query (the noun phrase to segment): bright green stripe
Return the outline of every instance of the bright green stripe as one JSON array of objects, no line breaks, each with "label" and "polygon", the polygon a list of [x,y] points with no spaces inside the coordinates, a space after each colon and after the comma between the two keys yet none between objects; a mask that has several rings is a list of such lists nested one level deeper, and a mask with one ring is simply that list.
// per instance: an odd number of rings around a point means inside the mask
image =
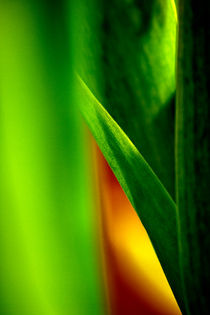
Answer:
[{"label": "bright green stripe", "polygon": [[72,75],[72,67],[68,42],[69,40],[65,22],[66,14],[63,1],[56,2],[38,1],[0,1],[0,147],[0,241],[1,263],[0,296],[0,313],[6,315],[70,315],[103,314],[99,272],[97,267],[94,215],[94,209],[90,195],[91,191],[90,175],[85,164],[87,152],[83,146],[83,138],[80,124],[76,109]]}]

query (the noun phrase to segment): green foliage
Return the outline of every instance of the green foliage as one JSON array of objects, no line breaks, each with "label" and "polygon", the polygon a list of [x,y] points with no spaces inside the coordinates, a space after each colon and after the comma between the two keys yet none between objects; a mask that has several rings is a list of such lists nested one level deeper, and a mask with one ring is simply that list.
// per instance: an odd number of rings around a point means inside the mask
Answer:
[{"label": "green foliage", "polygon": [[136,210],[149,235],[161,263],[171,286],[178,301],[182,304],[181,284],[178,263],[178,249],[176,219],[176,205],[168,193],[158,179],[142,156],[127,136],[93,95],[81,79],[79,79],[80,83],[79,95],[81,96],[82,112],[92,133],[99,145],[106,159],[114,172],[131,203]]},{"label": "green foliage", "polygon": [[[95,267],[98,263],[95,253],[93,207],[89,186],[90,174],[85,162],[87,151],[83,145],[84,139],[78,108],[80,109],[103,153],[144,225],[146,229],[183,314],[208,314],[209,254],[210,239],[208,235],[210,202],[208,190],[210,177],[209,104],[209,12],[203,1],[180,0],[178,10],[179,30],[177,68],[177,85],[175,81],[177,17],[174,0],[78,0],[46,1],[8,0],[0,2],[0,213],[0,249],[1,257],[0,312],[5,315],[27,315],[104,314],[99,274]],[[175,93],[176,97],[176,122],[174,115]],[[176,141],[174,141],[174,127],[176,123]],[[75,78],[74,71],[80,75]]]},{"label": "green foliage", "polygon": [[[81,70],[81,63],[78,71],[82,78],[91,90],[136,146],[162,181],[172,196],[174,196],[174,125],[173,121],[174,113],[175,73],[175,47],[176,25],[176,12],[172,0],[162,1],[119,1],[115,0],[109,1],[103,0],[100,9],[100,17],[96,12],[95,24],[87,22],[85,26],[81,26],[80,32],[87,34],[89,40],[82,45],[84,54],[80,59],[84,59]],[[95,85],[95,78],[99,79]]]},{"label": "green foliage", "polygon": [[[85,27],[81,27],[81,32],[85,30],[89,35],[89,41],[82,44],[83,51],[87,51],[87,58],[83,57],[83,68],[78,67],[78,71],[85,83],[80,79],[80,87],[79,94],[83,103],[82,112],[91,130],[103,153],[143,223],[148,233],[179,304],[183,305],[183,298],[179,266],[178,243],[176,212],[176,206],[173,200],[174,196],[174,115],[175,73],[175,52],[177,19],[175,6],[172,1],[144,1],[140,2],[132,1],[125,1],[121,2],[115,1],[102,1],[100,17],[96,18],[97,24],[86,23]],[[89,56],[96,56],[95,66]],[[94,82],[97,77],[99,82]],[[94,48],[92,42],[96,42]],[[102,106],[97,99],[101,101]]]},{"label": "green foliage", "polygon": [[195,1],[180,1],[179,6],[179,18],[180,22],[179,31],[179,36],[177,72],[177,118],[176,129],[177,139],[176,143],[177,189],[177,197],[179,226],[180,248],[180,263],[182,275],[183,291],[188,314],[209,314],[209,300],[208,296],[210,276],[210,257],[209,253],[210,241],[209,233],[210,219],[210,196],[209,192],[210,182],[210,126],[209,122],[210,114],[210,102],[209,91],[210,87],[209,78],[210,73],[209,58],[209,39],[210,35],[209,14],[209,10],[204,2],[198,3]]},{"label": "green foliage", "polygon": [[0,258],[0,315],[34,315],[103,314],[101,286],[96,253],[94,210],[90,186],[90,175],[87,162],[88,152],[84,145],[84,137],[77,109],[79,103],[75,98],[72,51],[75,44],[70,28],[69,13],[67,3],[63,1],[56,2],[20,0],[16,1],[0,1]]},{"label": "green foliage", "polygon": [[[176,144],[174,140],[174,129],[175,121],[173,111],[175,88],[176,35],[177,19],[175,4],[173,1],[114,1],[101,1],[101,13],[96,30],[92,24],[86,27],[97,43],[97,49],[93,50],[91,45],[86,49],[97,55],[98,73],[89,61],[89,57],[84,64],[88,66],[85,73],[78,69],[82,78],[92,92],[82,83],[84,103],[82,110],[84,116],[102,151],[146,228],[161,263],[183,313],[192,314],[208,314],[208,300],[205,292],[210,279],[208,250],[210,237],[208,236],[210,203],[208,190],[210,177],[209,156],[209,61],[209,12],[205,5],[192,0],[179,0],[179,29],[177,70],[177,97]],[[163,187],[163,184],[173,199],[177,198],[177,210]],[[174,189],[174,176],[175,170],[174,151],[176,145],[176,186]],[[98,84],[93,80],[94,76],[98,78]],[[154,177],[155,172],[162,184]],[[99,103],[96,98],[103,104],[104,108]]]}]

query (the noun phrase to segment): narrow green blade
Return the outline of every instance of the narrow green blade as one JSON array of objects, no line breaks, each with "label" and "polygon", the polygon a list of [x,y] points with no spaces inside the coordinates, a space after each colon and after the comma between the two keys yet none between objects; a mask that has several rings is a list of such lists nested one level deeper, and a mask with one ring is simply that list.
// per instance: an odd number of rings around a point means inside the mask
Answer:
[{"label": "narrow green blade", "polygon": [[178,259],[177,227],[176,224],[176,206],[170,196],[137,149],[118,125],[103,107],[97,100],[82,80],[79,77],[79,90],[78,95],[80,95],[83,115],[106,159],[110,165],[131,203],[137,212],[148,233],[170,285],[180,306],[182,305],[182,298]]},{"label": "narrow green blade", "polygon": [[210,237],[209,233],[210,221],[210,129],[210,85],[209,42],[210,38],[209,7],[204,1],[198,2],[190,0],[185,1],[179,0],[179,32],[178,47],[177,70],[177,109],[176,132],[177,137],[176,146],[176,161],[177,199],[179,226],[180,262],[187,314],[209,314],[209,295],[210,273],[210,256],[209,252],[210,244]]}]

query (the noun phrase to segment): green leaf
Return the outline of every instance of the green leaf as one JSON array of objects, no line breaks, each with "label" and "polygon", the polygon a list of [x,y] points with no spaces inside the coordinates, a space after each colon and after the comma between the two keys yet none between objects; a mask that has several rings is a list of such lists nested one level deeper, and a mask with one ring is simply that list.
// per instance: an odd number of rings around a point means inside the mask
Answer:
[{"label": "green leaf", "polygon": [[[100,315],[105,312],[101,284],[95,235],[94,204],[87,161],[88,149],[83,146],[84,140],[77,102],[74,98],[72,44],[76,52],[77,43],[72,40],[74,31],[68,24],[72,24],[71,7],[69,14],[65,0],[51,2],[47,1],[19,0],[17,1],[0,1],[0,202],[0,314],[9,315],[88,315]],[[77,5],[77,0],[71,0],[69,6]]]},{"label": "green leaf", "polygon": [[137,149],[119,126],[98,101],[88,88],[84,82],[79,78],[78,96],[80,97],[82,106],[81,110],[84,117],[101,150],[129,199],[139,216],[148,233],[164,271],[174,293],[180,306],[182,305],[182,295],[180,285],[180,278],[178,260],[177,228],[176,223],[176,206],[168,193],[157,177]]},{"label": "green leaf", "polygon": [[176,8],[173,0],[153,0],[135,1],[103,0],[101,7],[94,15],[95,25],[90,17],[85,26],[81,22],[81,32],[85,32],[88,38],[86,43],[84,42],[81,59],[86,59],[78,71],[90,89],[136,146],[142,153],[152,168],[164,184],[170,194],[174,197],[174,116],[175,68],[176,29],[177,25]]},{"label": "green leaf", "polygon": [[209,314],[209,295],[208,295],[210,279],[210,256],[209,252],[210,244],[209,225],[210,227],[210,196],[209,192],[210,182],[210,125],[209,121],[210,117],[210,97],[209,92],[210,88],[209,41],[209,8],[204,2],[188,1],[179,0],[179,32],[178,47],[177,70],[177,110],[176,133],[177,138],[176,145],[176,166],[177,198],[179,225],[180,262],[187,314]]}]

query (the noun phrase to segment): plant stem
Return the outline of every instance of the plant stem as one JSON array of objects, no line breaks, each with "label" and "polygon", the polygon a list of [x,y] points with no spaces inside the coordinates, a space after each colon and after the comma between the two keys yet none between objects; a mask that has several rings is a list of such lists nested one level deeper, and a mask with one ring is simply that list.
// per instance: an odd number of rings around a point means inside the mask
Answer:
[{"label": "plant stem", "polygon": [[180,263],[186,307],[184,313],[191,314],[209,314],[208,299],[207,295],[210,277],[210,257],[209,253],[210,243],[209,229],[210,213],[210,194],[208,190],[210,186],[210,126],[209,122],[210,112],[209,102],[210,74],[209,54],[210,24],[210,11],[204,1],[184,0],[180,0],[178,11],[179,24],[178,47],[177,70],[176,137],[176,173],[179,228]]}]

